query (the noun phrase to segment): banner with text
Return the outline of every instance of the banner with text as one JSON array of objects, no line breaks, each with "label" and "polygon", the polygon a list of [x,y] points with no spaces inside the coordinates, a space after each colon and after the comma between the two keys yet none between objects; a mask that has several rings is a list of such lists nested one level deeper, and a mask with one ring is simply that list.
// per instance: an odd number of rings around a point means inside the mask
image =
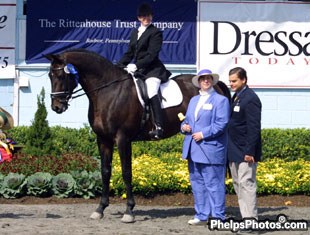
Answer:
[{"label": "banner with text", "polygon": [[217,72],[221,75],[221,80],[228,84],[228,74],[230,69],[234,67],[242,67],[246,69],[248,73],[248,83],[251,87],[310,88],[310,36],[309,21],[310,3],[284,2],[244,2],[204,1],[202,0],[198,2],[198,42],[197,63],[198,69],[205,68],[210,68],[212,71]]},{"label": "banner with text", "polygon": [[[117,62],[127,49],[131,32],[133,28],[139,27],[139,23],[136,15],[136,10],[141,2],[140,0],[106,0],[100,1],[94,0],[82,1],[60,0],[27,0],[27,16],[26,63],[43,63],[48,61],[41,55],[51,53],[59,53],[72,48],[85,48],[96,52],[113,62]],[[163,32],[164,41],[160,55],[161,60],[165,63],[170,64],[196,64],[196,26],[197,4],[195,1],[183,0],[176,1],[170,0],[160,0],[154,1],[148,0],[154,11],[153,23]]]},{"label": "banner with text", "polygon": [[0,2],[0,79],[8,79],[15,78],[15,42],[16,20],[16,0],[5,0]]}]

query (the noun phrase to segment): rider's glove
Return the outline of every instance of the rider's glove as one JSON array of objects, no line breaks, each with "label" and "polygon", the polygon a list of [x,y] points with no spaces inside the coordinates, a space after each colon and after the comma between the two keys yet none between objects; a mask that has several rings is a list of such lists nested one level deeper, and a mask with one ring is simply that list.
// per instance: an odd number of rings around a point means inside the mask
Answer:
[{"label": "rider's glove", "polygon": [[137,70],[137,66],[134,64],[128,64],[126,68],[124,69],[128,71],[128,73],[130,73],[134,74]]}]

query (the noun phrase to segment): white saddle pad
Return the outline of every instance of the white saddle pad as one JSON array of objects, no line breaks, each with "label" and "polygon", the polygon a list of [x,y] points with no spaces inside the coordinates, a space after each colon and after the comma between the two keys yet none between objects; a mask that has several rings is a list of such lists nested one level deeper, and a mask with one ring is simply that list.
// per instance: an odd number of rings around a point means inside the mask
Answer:
[{"label": "white saddle pad", "polygon": [[[170,79],[169,78],[168,82],[161,84],[160,88],[163,99],[161,105],[162,109],[164,109],[170,107],[176,106],[182,103],[183,99],[183,96],[181,91],[178,85],[174,80]],[[142,106],[144,107],[144,105],[145,105],[143,100],[139,89],[136,81],[138,79],[133,78],[136,88],[139,100]]]}]

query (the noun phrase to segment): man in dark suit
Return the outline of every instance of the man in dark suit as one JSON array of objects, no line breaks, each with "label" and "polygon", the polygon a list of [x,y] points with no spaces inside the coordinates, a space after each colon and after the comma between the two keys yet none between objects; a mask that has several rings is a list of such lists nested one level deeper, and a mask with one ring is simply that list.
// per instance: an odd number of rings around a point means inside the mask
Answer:
[{"label": "man in dark suit", "polygon": [[[146,83],[148,97],[149,97],[156,129],[149,133],[152,138],[159,139],[163,137],[163,118],[160,100],[158,96],[158,91],[160,84],[167,81],[171,74],[165,67],[163,63],[160,61],[159,56],[163,40],[162,32],[152,24],[153,14],[152,8],[148,4],[144,3],[139,6],[137,13],[137,17],[141,24],[139,28],[132,31],[130,39],[129,46],[127,51],[120,60],[118,64],[125,67],[126,66],[125,70],[134,75],[143,75]],[[132,62],[134,64],[128,64]]]},{"label": "man in dark suit", "polygon": [[252,89],[249,88],[247,84],[247,73],[243,68],[237,67],[230,70],[229,75],[229,81],[231,88],[235,93],[232,99],[231,116],[228,125],[228,156],[229,164],[233,180],[234,189],[238,197],[239,206],[242,218],[258,218],[256,202],[256,175],[257,163],[261,158],[262,149],[261,140],[261,112],[262,106],[259,98]]}]

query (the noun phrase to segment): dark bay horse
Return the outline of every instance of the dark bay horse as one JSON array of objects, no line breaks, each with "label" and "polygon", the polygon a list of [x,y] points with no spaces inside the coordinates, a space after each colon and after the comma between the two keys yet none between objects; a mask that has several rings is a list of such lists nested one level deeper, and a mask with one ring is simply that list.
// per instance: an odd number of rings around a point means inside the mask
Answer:
[{"label": "dark bay horse", "polygon": [[[109,185],[111,174],[111,169],[113,149],[114,144],[117,144],[121,162],[123,180],[126,188],[127,202],[126,210],[121,222],[134,222],[133,210],[135,203],[134,197],[132,191],[132,164],[131,153],[132,149],[131,144],[139,135],[141,140],[150,140],[148,133],[153,126],[151,121],[147,121],[142,129],[141,126],[141,121],[143,113],[143,107],[139,102],[136,89],[131,75],[104,58],[93,52],[81,49],[75,49],[59,54],[52,54],[44,56],[51,61],[49,76],[51,81],[52,92],[51,94],[52,104],[52,108],[55,112],[60,113],[64,112],[68,107],[68,102],[72,97],[75,92],[74,90],[79,83],[87,96],[89,100],[88,118],[91,127],[97,136],[97,142],[101,159],[101,168],[103,188],[100,202],[98,207],[94,213],[92,213],[91,218],[96,219],[102,218],[104,210],[109,204]],[[164,138],[168,138],[180,132],[180,122],[178,118],[178,113],[185,113],[191,97],[198,94],[198,89],[193,86],[191,80],[194,75],[187,74],[170,78],[175,80],[181,89],[183,96],[183,100],[181,104],[175,107],[165,109],[164,114],[165,123],[163,127],[164,131]],[[230,93],[224,82],[215,88],[220,92],[224,91],[224,95],[229,97]]]}]

